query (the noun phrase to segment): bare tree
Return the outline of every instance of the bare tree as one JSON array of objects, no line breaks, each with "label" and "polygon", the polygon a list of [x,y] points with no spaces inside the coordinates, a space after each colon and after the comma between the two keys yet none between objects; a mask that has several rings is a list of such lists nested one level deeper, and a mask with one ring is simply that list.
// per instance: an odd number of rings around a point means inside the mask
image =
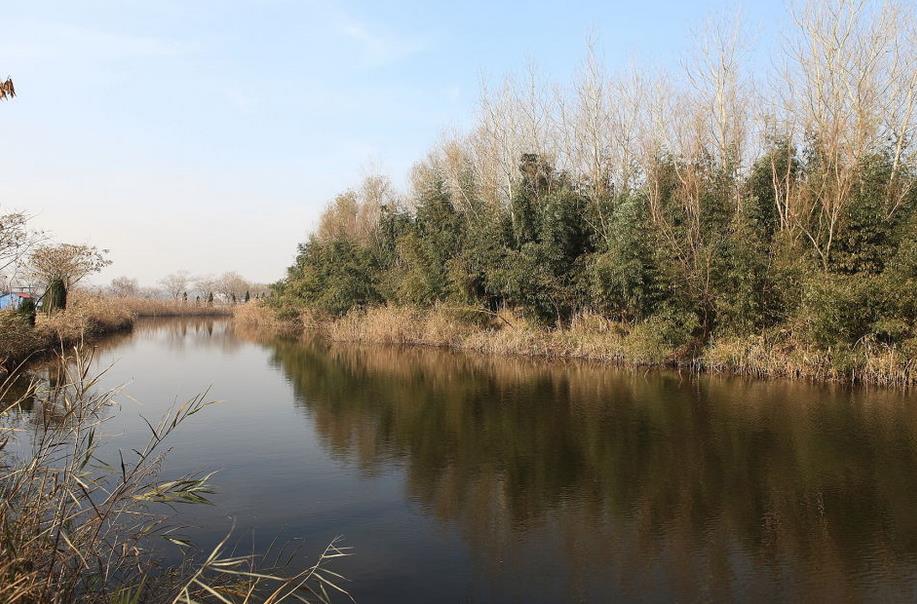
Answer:
[{"label": "bare tree", "polygon": [[218,279],[210,275],[196,277],[193,281],[192,289],[202,300],[206,300],[210,294],[218,290]]},{"label": "bare tree", "polygon": [[337,196],[332,203],[322,214],[316,236],[319,240],[324,241],[341,238],[364,244],[370,240],[373,234],[383,207],[394,202],[394,193],[388,177],[372,175],[366,177],[358,190],[351,190]]},{"label": "bare tree", "polygon": [[29,257],[29,269],[33,278],[43,285],[59,279],[68,290],[88,275],[96,273],[111,264],[107,249],[99,249],[93,246],[74,244],[41,245],[32,251]]},{"label": "bare tree", "polygon": [[251,286],[249,282],[236,272],[226,272],[219,277],[216,284],[216,291],[223,297],[224,301],[229,302],[234,299],[239,300],[243,297],[245,292],[250,290]]},{"label": "bare tree", "polygon": [[0,271],[7,273],[10,282],[14,281],[23,261],[34,247],[43,241],[45,237],[43,233],[28,228],[29,217],[25,214],[20,212],[13,212],[0,215]]},{"label": "bare tree", "polygon": [[174,299],[180,298],[183,293],[187,292],[191,279],[188,272],[184,270],[179,270],[160,279],[159,283],[168,296]]},{"label": "bare tree", "polygon": [[887,1],[879,5],[861,0],[811,0],[793,13],[798,34],[788,43],[791,63],[788,67],[781,96],[790,131],[789,144],[807,149],[807,176],[785,201],[784,213],[791,227],[800,229],[819,256],[826,271],[837,232],[855,195],[865,162],[869,157],[886,152],[890,140],[893,166],[886,187],[888,216],[899,208],[908,191],[895,187],[902,159],[908,152],[914,132],[914,115],[917,86],[914,25],[902,6]]},{"label": "bare tree", "polygon": [[130,297],[137,296],[140,290],[137,280],[125,276],[122,276],[112,279],[109,289],[112,295],[119,297]]}]

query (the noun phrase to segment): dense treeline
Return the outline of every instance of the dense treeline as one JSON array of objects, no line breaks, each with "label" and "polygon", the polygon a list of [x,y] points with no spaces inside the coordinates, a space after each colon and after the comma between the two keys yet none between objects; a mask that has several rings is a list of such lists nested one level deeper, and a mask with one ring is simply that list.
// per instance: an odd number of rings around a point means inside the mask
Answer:
[{"label": "dense treeline", "polygon": [[591,52],[574,85],[564,92],[545,93],[534,75],[484,96],[479,122],[469,135],[444,141],[412,170],[410,194],[398,196],[384,177],[373,177],[334,200],[283,281],[275,286],[275,303],[288,310],[306,307],[339,317],[354,308],[385,303],[425,306],[447,303],[493,310],[511,306],[546,326],[561,327],[582,312],[598,313],[625,326],[647,322],[671,347],[692,351],[714,339],[775,332],[802,344],[843,351],[865,343],[893,346],[917,358],[917,166],[914,141],[917,106],[917,28],[913,13],[900,6],[840,0],[813,3],[793,15],[797,30],[787,35],[783,71],[764,85],[743,76],[740,61],[742,35],[726,28],[709,28],[681,86],[670,76],[649,77],[636,70],[610,78]]}]

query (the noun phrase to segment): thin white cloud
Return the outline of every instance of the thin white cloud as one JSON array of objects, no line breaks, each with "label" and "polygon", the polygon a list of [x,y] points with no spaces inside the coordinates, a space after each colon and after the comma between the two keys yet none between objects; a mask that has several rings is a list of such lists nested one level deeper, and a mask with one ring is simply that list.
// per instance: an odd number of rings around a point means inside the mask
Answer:
[{"label": "thin white cloud", "polygon": [[10,24],[0,42],[0,54],[8,60],[39,59],[74,57],[100,59],[129,56],[150,57],[165,57],[182,55],[191,50],[190,45],[165,38],[105,31],[73,24],[25,20]]},{"label": "thin white cloud", "polygon": [[389,64],[403,59],[423,51],[427,46],[426,41],[418,37],[382,31],[363,22],[349,17],[342,17],[337,29],[340,33],[358,45],[366,61],[374,65]]}]

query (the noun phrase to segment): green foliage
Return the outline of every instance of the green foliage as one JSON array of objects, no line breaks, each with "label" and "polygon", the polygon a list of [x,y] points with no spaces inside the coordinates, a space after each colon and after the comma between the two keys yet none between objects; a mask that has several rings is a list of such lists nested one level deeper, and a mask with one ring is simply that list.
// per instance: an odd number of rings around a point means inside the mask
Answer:
[{"label": "green foliage", "polygon": [[693,341],[695,333],[699,330],[700,324],[695,313],[682,311],[670,306],[664,306],[655,314],[646,321],[635,326],[629,335],[628,342],[633,354],[639,359],[648,363],[662,363],[678,353],[680,349],[686,347]]},{"label": "green foliage", "polygon": [[623,200],[611,213],[610,220],[611,233],[607,249],[589,256],[588,265],[589,294],[596,308],[609,316],[626,320],[640,320],[650,315],[664,295],[664,289],[655,260],[650,239],[645,235],[652,230],[645,209],[645,204],[641,199],[634,197]]},{"label": "green foliage", "polygon": [[694,350],[715,336],[745,337],[774,330],[791,332],[796,341],[849,351],[865,339],[907,348],[917,332],[917,222],[913,210],[917,193],[913,176],[905,167],[898,172],[898,198],[889,195],[890,163],[882,155],[865,162],[849,202],[838,215],[828,256],[824,228],[815,217],[788,218],[783,204],[792,192],[798,209],[817,180],[819,158],[776,140],[742,180],[707,156],[690,163],[666,156],[657,161],[651,189],[642,184],[629,190],[596,192],[535,154],[522,155],[518,175],[503,203],[481,197],[467,172],[459,188],[433,163],[414,182],[413,212],[391,203],[371,213],[355,199],[350,214],[373,217],[376,222],[305,242],[286,278],[274,287],[271,305],[293,318],[304,306],[337,317],[353,308],[388,302],[420,306],[448,303],[493,311],[507,305],[544,325],[563,326],[578,312],[589,310],[632,325],[629,337],[643,358],[659,361]]},{"label": "green foliage", "polygon": [[54,278],[49,284],[47,292],[45,295],[45,302],[44,307],[47,313],[51,313],[60,310],[66,309],[67,303],[67,289],[63,278]]},{"label": "green foliage", "polygon": [[718,326],[724,332],[741,335],[752,333],[769,323],[768,318],[776,311],[768,306],[776,299],[767,274],[769,257],[767,244],[763,239],[768,232],[752,216],[752,212],[736,214],[724,239],[722,253],[717,260],[716,314]]},{"label": "green foliage", "polygon": [[36,317],[36,307],[34,301],[30,298],[26,298],[22,300],[17,309],[17,314],[22,318],[25,323],[31,327],[35,327]]},{"label": "green foliage", "polygon": [[332,315],[342,315],[352,308],[382,301],[376,288],[377,270],[372,256],[368,250],[346,239],[337,238],[325,243],[313,240],[301,246],[295,264],[289,269],[288,276],[282,287],[282,296],[291,301],[297,301]]},{"label": "green foliage", "polygon": [[389,271],[389,290],[393,299],[401,303],[428,304],[460,294],[461,283],[456,283],[455,275],[450,276],[450,261],[460,253],[464,232],[464,221],[453,207],[442,180],[436,178],[420,195],[414,220],[398,229],[404,233],[396,239],[394,260]]},{"label": "green foliage", "polygon": [[864,275],[819,275],[807,279],[804,284],[801,314],[806,321],[812,340],[823,346],[852,345],[871,333],[874,325],[881,320],[888,307],[886,295],[880,280],[872,276]]},{"label": "green foliage", "polygon": [[542,322],[560,324],[584,304],[579,292],[581,282],[585,281],[585,254],[591,251],[592,236],[586,221],[586,202],[571,186],[563,175],[556,175],[534,155],[526,155],[522,165],[523,180],[512,203],[510,220],[513,244],[494,260],[488,280],[490,288],[504,302],[521,308],[531,317]]},{"label": "green foliage", "polygon": [[853,202],[844,216],[831,251],[831,266],[834,271],[849,274],[865,273],[878,274],[884,270],[886,259],[895,254],[895,238],[898,222],[903,216],[903,212],[894,212],[890,216],[885,201],[885,184],[888,180],[891,169],[890,161],[880,156],[871,158],[867,163]]}]

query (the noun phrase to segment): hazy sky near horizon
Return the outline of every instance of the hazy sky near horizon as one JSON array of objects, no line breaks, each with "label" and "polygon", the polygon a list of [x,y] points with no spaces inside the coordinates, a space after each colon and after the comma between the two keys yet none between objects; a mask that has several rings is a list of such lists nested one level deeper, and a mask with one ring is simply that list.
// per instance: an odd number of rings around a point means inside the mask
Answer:
[{"label": "hazy sky near horizon", "polygon": [[355,2],[183,0],[72,1],[6,0],[0,6],[0,77],[13,76],[19,97],[0,106],[0,211],[23,210],[34,215],[34,226],[49,231],[56,240],[109,248],[114,264],[95,280],[103,284],[118,275],[133,276],[148,286],[178,268],[205,275],[234,270],[253,280],[268,282],[281,277],[327,201],[371,171],[383,171],[401,186],[410,168],[446,131],[466,128],[474,119],[482,80],[493,83],[534,63],[546,80],[567,82],[583,62],[587,37],[593,36],[605,65],[612,70],[630,61],[650,67],[674,68],[692,45],[691,33],[709,16],[739,10],[746,28],[756,36],[748,45],[755,54],[772,43],[787,10],[768,1],[516,2]]}]

